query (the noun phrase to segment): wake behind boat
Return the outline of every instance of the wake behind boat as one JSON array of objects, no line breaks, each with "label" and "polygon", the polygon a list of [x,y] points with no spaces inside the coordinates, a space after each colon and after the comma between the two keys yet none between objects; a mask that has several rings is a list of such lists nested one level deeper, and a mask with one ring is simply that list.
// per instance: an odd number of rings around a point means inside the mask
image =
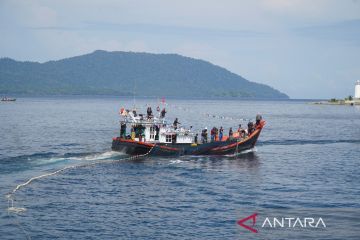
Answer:
[{"label": "wake behind boat", "polygon": [[[131,155],[169,156],[194,155],[234,155],[246,150],[252,149],[255,145],[263,127],[265,122],[260,115],[256,115],[256,123],[248,122],[248,129],[240,129],[233,134],[231,129],[228,136],[223,135],[223,128],[218,129],[214,128],[210,132],[211,138],[208,142],[208,133],[206,128],[202,130],[200,143],[198,140],[198,134],[192,131],[192,126],[188,129],[182,127],[178,127],[179,124],[177,118],[173,124],[168,124],[165,118],[165,109],[156,117],[152,115],[152,110],[148,108],[147,117],[143,114],[137,114],[135,110],[133,111],[121,109],[120,136],[113,138],[112,145],[112,150],[122,152]],[[131,127],[131,134],[126,136],[126,130],[128,123]]]}]

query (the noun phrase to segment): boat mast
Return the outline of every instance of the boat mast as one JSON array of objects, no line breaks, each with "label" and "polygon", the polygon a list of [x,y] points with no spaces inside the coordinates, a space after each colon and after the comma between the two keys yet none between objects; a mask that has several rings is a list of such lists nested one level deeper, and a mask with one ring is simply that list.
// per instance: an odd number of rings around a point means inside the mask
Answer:
[{"label": "boat mast", "polygon": [[133,95],[133,109],[137,108],[136,107],[136,101],[135,97],[136,91],[136,79],[134,79]]}]

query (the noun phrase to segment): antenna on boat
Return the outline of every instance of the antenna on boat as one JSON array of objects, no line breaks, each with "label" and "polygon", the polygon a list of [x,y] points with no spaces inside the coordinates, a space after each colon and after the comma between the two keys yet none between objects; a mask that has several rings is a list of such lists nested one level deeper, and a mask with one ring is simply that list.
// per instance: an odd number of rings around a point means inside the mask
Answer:
[{"label": "antenna on boat", "polygon": [[136,106],[136,101],[135,97],[136,91],[136,79],[134,79],[134,83],[133,94],[133,107],[135,110]]}]

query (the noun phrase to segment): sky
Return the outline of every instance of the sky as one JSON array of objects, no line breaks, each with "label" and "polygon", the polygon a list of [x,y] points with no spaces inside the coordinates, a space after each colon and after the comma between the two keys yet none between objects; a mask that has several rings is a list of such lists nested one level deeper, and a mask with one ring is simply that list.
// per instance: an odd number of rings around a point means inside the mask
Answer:
[{"label": "sky", "polygon": [[341,98],[354,94],[354,84],[360,77],[360,0],[221,0],[183,0],[179,1],[161,0],[0,0],[0,57],[9,57],[16,60],[45,62],[89,53],[97,50],[163,53],[175,53],[194,58],[202,59],[223,67],[251,81],[267,84],[287,94],[292,98],[309,99]]}]

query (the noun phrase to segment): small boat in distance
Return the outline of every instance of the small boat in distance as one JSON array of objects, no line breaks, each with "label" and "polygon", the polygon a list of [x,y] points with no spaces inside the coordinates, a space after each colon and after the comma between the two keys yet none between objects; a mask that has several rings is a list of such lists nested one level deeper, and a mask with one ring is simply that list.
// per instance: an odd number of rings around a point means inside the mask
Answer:
[{"label": "small boat in distance", "polygon": [[6,102],[13,102],[17,100],[14,98],[3,97],[1,100],[1,101]]},{"label": "small boat in distance", "polygon": [[[120,122],[120,137],[114,137],[112,143],[112,150],[135,156],[143,156],[147,155],[152,156],[170,156],[193,155],[216,155],[233,156],[243,151],[251,149],[254,147],[261,132],[265,124],[265,122],[260,115],[256,115],[256,123],[249,122],[248,129],[243,129],[232,134],[232,136],[224,136],[220,139],[219,135],[214,134],[211,130],[211,140],[208,141],[208,135],[206,127],[201,134],[201,141],[198,141],[198,134],[192,131],[192,127],[188,128],[179,127],[177,118],[173,124],[168,124],[165,118],[165,114],[159,113],[159,117],[155,117],[151,114],[146,116],[143,114],[137,114],[135,110],[131,111],[122,108],[120,112],[122,118]],[[131,126],[131,135],[126,135],[127,123]]]}]

